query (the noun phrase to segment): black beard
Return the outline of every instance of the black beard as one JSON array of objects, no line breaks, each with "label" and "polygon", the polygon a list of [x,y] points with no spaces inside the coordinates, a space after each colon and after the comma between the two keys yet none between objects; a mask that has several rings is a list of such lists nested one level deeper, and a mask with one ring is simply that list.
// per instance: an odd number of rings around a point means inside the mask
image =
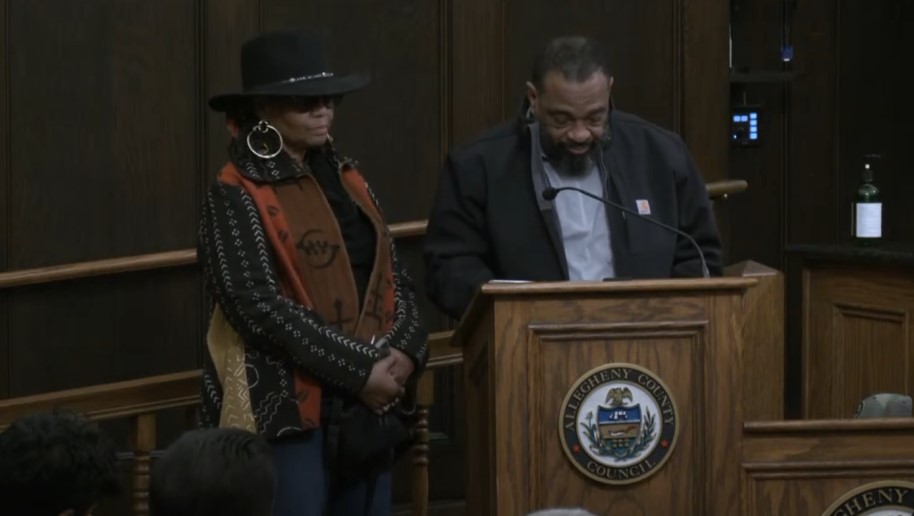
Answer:
[{"label": "black beard", "polygon": [[563,145],[553,140],[546,132],[544,128],[540,125],[540,140],[542,149],[550,164],[555,168],[557,172],[568,175],[581,175],[589,171],[593,163],[593,152],[597,142],[592,142],[587,152],[583,154],[576,154],[571,152]]}]

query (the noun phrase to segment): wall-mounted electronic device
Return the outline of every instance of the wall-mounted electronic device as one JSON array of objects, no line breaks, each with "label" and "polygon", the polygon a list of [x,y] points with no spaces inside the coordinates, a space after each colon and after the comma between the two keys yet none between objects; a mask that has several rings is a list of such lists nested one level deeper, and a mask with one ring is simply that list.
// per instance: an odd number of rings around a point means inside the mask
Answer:
[{"label": "wall-mounted electronic device", "polygon": [[730,140],[733,145],[741,147],[759,145],[761,138],[760,128],[761,116],[761,110],[759,106],[743,105],[733,106],[731,110],[731,135]]}]

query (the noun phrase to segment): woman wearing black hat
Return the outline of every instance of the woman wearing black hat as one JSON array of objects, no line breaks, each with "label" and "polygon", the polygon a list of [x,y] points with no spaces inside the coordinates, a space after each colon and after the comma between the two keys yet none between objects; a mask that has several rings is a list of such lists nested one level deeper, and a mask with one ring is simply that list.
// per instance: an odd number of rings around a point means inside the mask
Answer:
[{"label": "woman wearing black hat", "polygon": [[212,97],[210,107],[226,113],[231,137],[228,162],[209,191],[203,209],[198,250],[207,286],[215,302],[209,329],[204,374],[202,425],[244,428],[264,435],[270,441],[277,472],[276,516],[390,514],[390,467],[396,454],[410,438],[409,395],[426,360],[426,333],[421,329],[411,282],[398,262],[390,235],[371,192],[353,164],[336,152],[330,135],[335,109],[342,97],[368,84],[367,77],[335,74],[325,68],[322,40],[308,31],[263,34],[242,46],[243,92]]}]

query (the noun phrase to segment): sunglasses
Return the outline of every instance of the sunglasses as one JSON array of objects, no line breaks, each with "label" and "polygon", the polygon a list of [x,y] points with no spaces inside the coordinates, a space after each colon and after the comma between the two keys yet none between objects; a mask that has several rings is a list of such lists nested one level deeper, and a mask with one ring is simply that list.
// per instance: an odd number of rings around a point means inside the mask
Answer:
[{"label": "sunglasses", "polygon": [[294,110],[301,112],[309,112],[314,111],[322,107],[333,108],[341,103],[342,99],[342,95],[333,95],[331,96],[293,96],[287,97],[289,103]]}]

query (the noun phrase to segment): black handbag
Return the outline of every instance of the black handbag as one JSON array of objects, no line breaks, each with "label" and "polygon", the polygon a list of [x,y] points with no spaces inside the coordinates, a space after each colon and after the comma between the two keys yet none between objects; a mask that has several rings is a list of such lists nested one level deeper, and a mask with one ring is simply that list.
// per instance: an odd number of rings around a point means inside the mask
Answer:
[{"label": "black handbag", "polygon": [[364,479],[390,468],[414,443],[416,435],[417,412],[414,401],[414,389],[407,389],[408,393],[403,399],[411,401],[406,408],[403,401],[383,415],[378,415],[358,400],[331,394],[324,400],[325,462],[328,472],[332,477],[343,480],[355,480]]}]

